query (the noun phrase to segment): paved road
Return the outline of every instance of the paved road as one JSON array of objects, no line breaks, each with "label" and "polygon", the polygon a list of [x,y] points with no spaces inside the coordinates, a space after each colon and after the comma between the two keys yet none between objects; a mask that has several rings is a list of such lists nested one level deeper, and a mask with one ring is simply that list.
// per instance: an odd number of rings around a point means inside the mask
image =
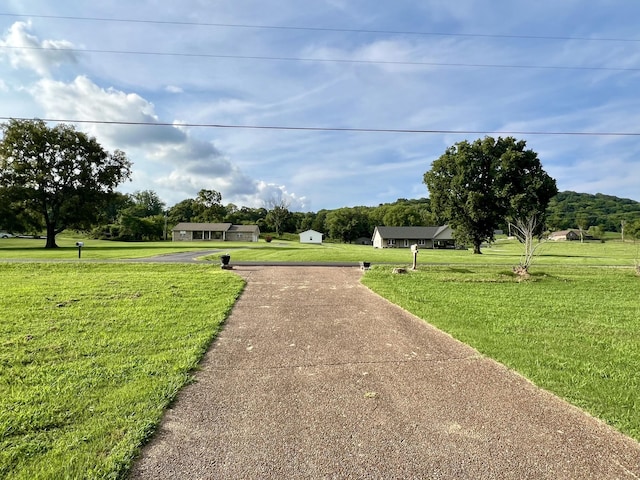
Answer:
[{"label": "paved road", "polygon": [[172,253],[150,257],[131,259],[127,261],[135,262],[168,263],[202,263],[202,261],[196,259],[207,255],[222,254],[224,250],[217,249],[215,250],[189,251],[186,252]]},{"label": "paved road", "polygon": [[248,280],[246,289],[233,310],[223,331],[204,359],[197,381],[183,390],[132,470],[131,479],[302,479],[333,478],[416,479],[640,479],[640,445],[529,382],[369,291],[359,283],[361,272],[355,268],[238,267],[234,270]]},{"label": "paved road", "polygon": [[[202,260],[198,260],[199,257],[216,254],[221,255],[227,251],[223,249],[217,249],[215,250],[191,251],[187,252],[171,253],[149,257],[130,259],[128,261],[133,262],[156,263],[203,263]],[[273,267],[285,266],[308,267],[315,266],[338,267],[355,267],[359,266],[359,262],[324,262],[320,263],[312,261],[306,262],[278,261],[242,261],[240,262],[234,261],[232,256],[231,264],[237,266],[269,266]]]}]

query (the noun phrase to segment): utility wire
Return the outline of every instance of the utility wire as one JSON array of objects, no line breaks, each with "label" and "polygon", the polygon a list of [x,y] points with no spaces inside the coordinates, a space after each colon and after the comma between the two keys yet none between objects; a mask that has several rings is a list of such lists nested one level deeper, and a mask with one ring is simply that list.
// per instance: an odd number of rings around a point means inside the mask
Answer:
[{"label": "utility wire", "polygon": [[273,61],[300,62],[308,62],[385,65],[442,67],[469,68],[518,69],[561,70],[602,71],[639,72],[640,68],[628,67],[567,66],[539,65],[484,64],[407,61],[344,59],[271,56],[214,54],[174,52],[131,51],[117,50],[59,48],[28,46],[12,46],[0,45],[3,49],[26,50],[38,50],[57,53],[62,52],[107,54],[153,56],[231,59]]},{"label": "utility wire", "polygon": [[250,24],[217,23],[155,20],[96,17],[18,14],[12,13],[0,13],[0,16],[4,16],[64,20],[147,24],[189,26],[215,27],[249,29],[262,29],[308,31],[346,33],[399,35],[464,37],[475,38],[520,39],[546,40],[555,41],[568,41],[572,40],[581,41],[610,42],[640,42],[640,39],[608,37],[555,36],[531,35],[487,34],[418,31],[365,29],[355,29],[320,27]]},{"label": "utility wire", "polygon": [[67,123],[132,126],[167,127],[216,128],[223,129],[244,129],[267,130],[296,131],[341,132],[364,133],[393,133],[416,134],[441,134],[496,135],[567,136],[605,136],[636,137],[640,136],[640,132],[589,132],[567,131],[511,131],[489,130],[459,130],[437,129],[405,129],[371,128],[327,127],[301,126],[248,125],[217,124],[201,123],[179,123],[124,121],[90,120],[66,119],[14,117],[0,116],[0,120],[14,120],[18,121],[39,120],[52,123]]}]

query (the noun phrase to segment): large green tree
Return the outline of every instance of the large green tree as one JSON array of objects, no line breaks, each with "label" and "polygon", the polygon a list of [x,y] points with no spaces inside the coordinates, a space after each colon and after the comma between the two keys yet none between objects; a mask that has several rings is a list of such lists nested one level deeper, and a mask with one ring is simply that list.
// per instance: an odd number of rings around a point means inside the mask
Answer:
[{"label": "large green tree", "polygon": [[350,208],[345,207],[328,212],[326,217],[325,224],[330,237],[346,242],[350,243],[362,236],[371,237],[371,228],[368,215],[365,208],[359,207]]},{"label": "large green tree", "polygon": [[131,194],[132,205],[130,208],[130,214],[141,218],[159,215],[163,215],[167,206],[153,190],[145,190],[143,191],[137,191]]},{"label": "large green tree", "polygon": [[216,190],[210,189],[203,189],[198,192],[197,198],[195,200],[196,215],[193,220],[199,222],[221,222],[225,215],[225,209],[222,204],[222,194]]},{"label": "large green tree", "polygon": [[165,204],[153,190],[145,190],[143,191],[137,191],[130,195],[130,205],[120,211],[116,222],[118,240],[133,241],[155,241],[163,239],[165,231],[164,228],[166,220],[164,214],[166,208]]},{"label": "large green tree", "polygon": [[518,141],[512,137],[500,138],[485,137],[470,143],[466,141],[460,142],[451,147],[439,158],[433,162],[431,170],[424,174],[424,182],[429,189],[432,210],[439,220],[448,222],[459,240],[473,244],[473,253],[481,253],[481,243],[494,240],[494,231],[502,222],[535,217],[540,224],[550,199],[558,192],[554,181],[542,168],[536,152],[526,148],[526,141]]},{"label": "large green tree", "polygon": [[182,222],[192,222],[194,217],[196,216],[200,208],[195,199],[185,199],[175,205],[169,209],[169,223],[173,225]]},{"label": "large green tree", "polygon": [[115,187],[130,176],[131,164],[124,153],[118,150],[111,153],[105,151],[96,139],[76,130],[73,126],[62,124],[52,127],[40,120],[12,120],[2,125],[3,138],[0,142],[0,185],[7,193],[14,204],[34,213],[45,226],[47,234],[46,248],[57,248],[55,236],[68,228],[89,229],[95,221]]}]

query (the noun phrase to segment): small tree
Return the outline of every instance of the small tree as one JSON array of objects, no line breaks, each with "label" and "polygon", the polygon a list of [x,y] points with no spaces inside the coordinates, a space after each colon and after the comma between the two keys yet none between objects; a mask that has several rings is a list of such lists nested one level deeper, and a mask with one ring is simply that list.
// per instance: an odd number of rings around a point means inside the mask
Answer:
[{"label": "small tree", "polygon": [[578,213],[576,216],[576,222],[579,230],[580,238],[580,242],[583,243],[584,241],[584,236],[585,232],[589,229],[591,222],[591,218],[588,214],[584,213]]},{"label": "small tree", "polygon": [[[522,277],[529,277],[529,268],[533,262],[536,252],[543,243],[538,234],[540,230],[540,223],[536,215],[531,215],[527,217],[514,219],[511,225],[511,230],[514,235],[524,246],[524,251],[521,257],[520,264],[514,268],[514,272]],[[534,238],[538,236],[538,243],[534,245]]]},{"label": "small tree", "polygon": [[268,211],[265,220],[268,225],[272,226],[277,236],[279,236],[284,225],[289,217],[290,213],[288,209],[290,205],[288,201],[281,197],[279,198],[273,197],[264,202]]},{"label": "small tree", "polygon": [[601,244],[605,242],[605,230],[604,226],[600,225],[596,225],[598,226],[591,226],[588,233],[590,234],[596,239],[600,240]]},{"label": "small tree", "polygon": [[634,243],[638,240],[640,239],[640,220],[635,221],[635,222],[628,224],[625,223],[627,236],[633,237]]}]

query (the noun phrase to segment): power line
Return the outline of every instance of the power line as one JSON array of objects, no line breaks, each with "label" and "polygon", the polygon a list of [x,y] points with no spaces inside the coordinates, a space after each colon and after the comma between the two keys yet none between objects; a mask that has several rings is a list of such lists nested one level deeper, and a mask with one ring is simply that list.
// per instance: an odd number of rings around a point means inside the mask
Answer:
[{"label": "power line", "polygon": [[640,137],[640,132],[589,132],[567,131],[518,131],[496,130],[460,130],[438,129],[407,129],[373,128],[327,127],[301,126],[250,125],[242,125],[203,123],[183,123],[179,124],[164,122],[115,121],[41,118],[31,119],[33,118],[0,116],[0,120],[15,120],[19,121],[36,120],[53,123],[65,123],[111,125],[162,127],[179,127],[233,129],[274,130],[287,131],[345,132],[350,133],[392,133],[415,134],[456,134],[479,135],[521,135],[544,136],[576,136],[611,137],[615,136],[624,137]]},{"label": "power line", "polygon": [[639,72],[640,68],[628,67],[569,66],[538,65],[455,63],[411,61],[397,61],[349,59],[314,58],[274,56],[240,55],[173,52],[135,51],[92,49],[57,48],[28,46],[12,46],[0,45],[0,48],[18,50],[38,50],[57,53],[62,52],[107,54],[153,56],[230,59],[297,62],[309,62],[332,63],[410,66],[447,67],[462,68],[524,69],[555,70],[602,71]]},{"label": "power line", "polygon": [[518,39],[559,41],[572,41],[619,42],[640,42],[640,39],[607,37],[556,36],[496,34],[462,33],[418,31],[371,29],[354,29],[323,27],[290,26],[284,25],[243,24],[175,21],[95,17],[17,14],[11,13],[0,13],[0,16],[4,16],[64,20],[146,24],[213,27],[248,29],[260,29],[283,30],[329,32],[342,33],[400,35],[425,36],[443,36],[477,38]]}]

